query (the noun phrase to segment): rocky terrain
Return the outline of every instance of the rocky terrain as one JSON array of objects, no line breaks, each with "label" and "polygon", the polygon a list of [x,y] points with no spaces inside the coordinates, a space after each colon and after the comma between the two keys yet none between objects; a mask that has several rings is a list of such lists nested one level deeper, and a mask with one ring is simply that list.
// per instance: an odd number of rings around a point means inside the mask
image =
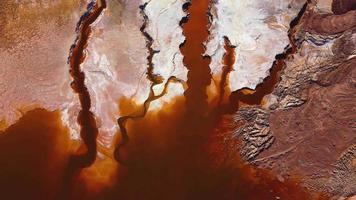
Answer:
[{"label": "rocky terrain", "polygon": [[[229,117],[236,122],[244,122],[245,125],[235,129],[232,133],[242,141],[241,154],[245,160],[262,168],[271,169],[281,177],[301,177],[303,184],[310,189],[317,191],[324,191],[332,195],[335,199],[351,197],[356,194],[355,182],[356,178],[356,153],[355,149],[356,139],[356,57],[356,26],[355,1],[326,1],[315,2],[311,1],[302,15],[300,23],[291,30],[293,42],[296,46],[296,53],[287,53],[284,59],[285,65],[280,75],[280,80],[271,94],[265,97],[261,106],[245,106],[236,113]],[[329,10],[324,8],[326,3],[330,3]]]}]

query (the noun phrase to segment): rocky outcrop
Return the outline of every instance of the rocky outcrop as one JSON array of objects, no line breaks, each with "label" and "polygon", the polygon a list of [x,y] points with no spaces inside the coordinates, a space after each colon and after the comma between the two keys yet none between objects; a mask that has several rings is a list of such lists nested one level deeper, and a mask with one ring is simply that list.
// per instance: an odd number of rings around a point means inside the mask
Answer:
[{"label": "rocky outcrop", "polygon": [[249,107],[241,109],[238,112],[236,116],[238,116],[233,118],[233,123],[244,124],[233,134],[237,137],[241,136],[243,141],[243,145],[241,149],[241,154],[244,159],[248,161],[253,161],[258,154],[272,145],[274,138],[272,134],[268,123],[269,113],[261,108],[255,107]]},{"label": "rocky outcrop", "polygon": [[355,183],[356,181],[356,175],[355,177],[356,169],[356,146],[354,145],[353,145],[344,152],[340,157],[335,165],[335,167],[333,171],[332,170],[332,175],[326,183],[328,189],[331,193],[335,195],[340,194],[345,197],[355,195],[356,187]]},{"label": "rocky outcrop", "polygon": [[[356,16],[355,10],[331,13],[325,13],[329,17],[318,18],[326,12],[320,10],[317,2],[313,2],[308,5],[307,9],[293,33],[292,37],[295,42],[297,49],[295,53],[287,56],[284,61],[285,65],[281,73],[280,80],[272,93],[264,98],[264,104],[259,106],[245,107],[234,115],[233,119],[243,119],[248,123],[238,128],[233,132],[243,141],[241,147],[241,155],[249,162],[263,168],[268,168],[283,177],[301,177],[303,184],[314,191],[323,191],[335,198],[346,198],[356,194],[356,189],[353,184],[356,178],[355,164],[356,122],[356,89],[355,85],[356,75],[356,30],[353,20]],[[265,142],[269,137],[274,137],[272,145],[262,146],[257,145],[255,135],[262,135]],[[259,120],[250,122],[245,113],[255,113],[257,109],[264,116],[262,122]],[[254,128],[259,124],[265,124],[263,129]],[[335,8],[336,0],[333,4],[333,10],[341,8]],[[345,17],[349,20],[340,19]]]}]

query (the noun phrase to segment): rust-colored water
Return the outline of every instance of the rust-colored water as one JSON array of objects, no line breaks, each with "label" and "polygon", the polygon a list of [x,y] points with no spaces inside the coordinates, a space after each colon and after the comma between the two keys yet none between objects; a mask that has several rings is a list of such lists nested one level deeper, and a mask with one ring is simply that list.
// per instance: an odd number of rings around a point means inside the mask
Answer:
[{"label": "rust-colored water", "polygon": [[[164,90],[159,94],[155,94],[153,88],[157,85],[163,83],[163,78],[159,75],[154,74],[153,69],[154,71],[154,63],[152,62],[155,52],[152,46],[154,41],[150,35],[146,32],[146,28],[148,23],[148,17],[145,12],[147,2],[139,7],[141,11],[140,11],[144,21],[140,29],[141,33],[145,37],[146,41],[146,46],[148,54],[147,61],[147,71],[146,75],[147,79],[151,82],[149,96],[144,102],[142,107],[137,111],[132,111],[126,114],[123,110],[119,113],[125,113],[124,115],[117,120],[120,130],[121,137],[121,141],[116,144],[115,149],[113,153],[115,159],[122,164],[126,161],[121,157],[120,151],[122,147],[126,145],[129,141],[129,137],[128,132],[126,126],[127,121],[131,119],[137,119],[145,117],[148,110],[152,101],[156,100],[164,96],[167,92],[168,85],[172,82],[177,82],[181,83],[181,80],[173,76],[169,77],[164,86]],[[119,105],[125,101],[125,99],[121,99]]]},{"label": "rust-colored water", "polygon": [[263,99],[266,95],[271,93],[278,82],[280,77],[279,75],[281,71],[285,65],[283,60],[277,60],[274,64],[270,71],[270,75],[266,78],[265,79],[262,84],[258,85],[255,90],[245,89],[235,91],[230,95],[231,111],[232,112],[236,111],[238,108],[238,102],[242,102],[249,105],[259,105],[261,104]]},{"label": "rust-colored water", "polygon": [[198,123],[194,124],[187,122],[184,109],[185,101],[183,97],[178,97],[174,103],[155,113],[148,113],[145,118],[128,123],[128,130],[130,134],[130,142],[122,150],[126,156],[127,166],[119,166],[116,184],[109,190],[102,194],[104,199],[199,199],[239,199],[243,200],[256,199],[273,199],[277,196],[287,199],[309,199],[309,194],[298,186],[295,181],[282,183],[267,172],[263,172],[244,165],[238,160],[238,152],[232,153],[224,150],[225,144],[223,135],[225,130],[215,130],[220,119],[215,116],[203,119]]},{"label": "rust-colored water", "polygon": [[57,112],[49,112],[41,109],[38,109],[28,112],[15,124],[6,129],[0,136],[0,199],[37,199],[39,200],[54,199],[61,188],[65,169],[69,155],[69,137],[68,130],[62,126],[59,113]]},{"label": "rust-colored water", "polygon": [[189,19],[187,23],[183,24],[183,34],[186,38],[184,45],[180,48],[184,58],[183,62],[188,70],[188,78],[187,82],[188,88],[184,93],[186,100],[187,109],[189,113],[189,116],[198,117],[205,114],[208,110],[207,93],[207,88],[210,84],[211,80],[211,73],[209,65],[210,59],[202,56],[205,51],[203,44],[207,39],[209,35],[208,31],[207,31],[209,23],[207,12],[209,8],[210,2],[209,0],[193,0],[191,6],[188,7]]},{"label": "rust-colored water", "polygon": [[79,35],[75,45],[72,49],[72,53],[69,60],[70,68],[70,73],[73,79],[71,85],[75,93],[77,93],[79,97],[81,108],[77,119],[80,126],[80,134],[84,144],[86,145],[81,148],[85,148],[85,153],[78,155],[73,155],[73,164],[80,168],[87,167],[91,165],[94,161],[97,153],[96,140],[98,130],[95,119],[94,114],[90,111],[91,107],[91,101],[89,92],[85,85],[85,74],[81,70],[81,65],[85,58],[85,53],[84,51],[86,47],[91,33],[91,29],[90,25],[95,22],[95,21],[106,7],[106,2],[107,1],[103,0],[96,3],[94,9],[81,24],[78,28],[79,28]]},{"label": "rust-colored water", "polygon": [[[185,105],[183,97],[175,99],[175,103],[156,113],[149,113],[146,118],[128,123],[128,129],[132,139],[125,148],[128,160],[128,166],[115,166],[116,172],[110,180],[115,182],[107,187],[100,185],[93,185],[90,181],[96,182],[85,177],[74,179],[71,196],[65,199],[102,200],[170,199],[174,200],[189,199],[273,200],[277,196],[284,200],[311,199],[309,193],[298,186],[297,182],[289,181],[281,182],[266,171],[258,170],[242,164],[238,159],[238,153],[231,152],[235,144],[229,145],[230,151],[225,151],[226,143],[223,139],[227,131],[223,129],[212,131],[213,124],[199,130],[211,130],[208,132],[195,134],[182,126],[184,121],[184,112],[180,111]],[[42,110],[35,110],[29,112],[14,125],[7,129],[0,138],[0,189],[2,199],[32,199],[41,200],[54,199],[62,189],[62,183],[68,161],[70,144],[67,130],[62,126],[59,113]],[[107,167],[104,162],[100,170],[112,168],[110,163]],[[84,176],[89,174],[80,174]]]},{"label": "rust-colored water", "polygon": [[226,36],[224,39],[224,43],[225,54],[223,58],[223,64],[224,64],[223,68],[219,85],[220,94],[219,95],[218,105],[220,106],[226,99],[227,95],[230,91],[228,87],[227,88],[227,84],[229,80],[229,75],[232,70],[233,70],[233,66],[235,62],[235,47],[232,46],[228,38]]},{"label": "rust-colored water", "polygon": [[85,84],[85,75],[80,68],[85,58],[85,50],[92,30],[91,26],[106,7],[106,0],[102,0],[96,2],[92,10],[83,21],[80,21],[77,28],[78,34],[77,40],[71,50],[71,54],[68,61],[70,66],[70,74],[73,80],[71,86],[74,92],[78,94],[81,107],[81,109],[78,114],[77,121],[80,127],[80,135],[83,143],[77,150],[76,154],[71,155],[64,175],[63,186],[62,184],[60,195],[56,198],[67,199],[72,192],[71,189],[73,182],[80,171],[83,168],[91,166],[95,161],[97,153],[97,145],[96,141],[98,133],[98,129],[94,114],[90,111],[91,107],[91,100],[89,92]]}]

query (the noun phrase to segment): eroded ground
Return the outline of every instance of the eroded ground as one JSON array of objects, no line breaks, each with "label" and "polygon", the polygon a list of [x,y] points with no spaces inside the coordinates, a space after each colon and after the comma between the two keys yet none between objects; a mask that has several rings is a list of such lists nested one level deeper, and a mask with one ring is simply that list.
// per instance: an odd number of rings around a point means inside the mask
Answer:
[{"label": "eroded ground", "polygon": [[[241,155],[248,161],[262,168],[271,169],[282,177],[301,176],[303,184],[313,190],[321,190],[326,191],[336,198],[340,196],[344,198],[355,195],[354,181],[356,176],[355,169],[355,154],[354,150],[355,140],[355,74],[355,14],[353,8],[355,2],[349,1],[340,2],[334,1],[333,5],[339,4],[343,7],[342,12],[335,10],[341,8],[328,6],[325,2],[309,3],[294,36],[298,49],[295,53],[286,57],[285,66],[281,73],[281,79],[270,96],[266,96],[262,106],[251,106],[243,108],[231,120],[247,124],[232,132],[243,140]],[[320,15],[328,16],[320,19]],[[331,8],[336,15],[332,14]]]}]

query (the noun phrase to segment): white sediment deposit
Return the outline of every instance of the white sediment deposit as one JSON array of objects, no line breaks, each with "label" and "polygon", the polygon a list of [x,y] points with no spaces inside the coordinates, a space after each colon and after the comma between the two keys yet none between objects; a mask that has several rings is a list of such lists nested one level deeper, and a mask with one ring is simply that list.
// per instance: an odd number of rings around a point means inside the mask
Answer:
[{"label": "white sediment deposit", "polygon": [[[119,130],[117,123],[117,118],[121,116],[121,110],[120,103],[126,100],[132,100],[134,104],[142,104],[147,97],[149,92],[149,82],[145,77],[148,52],[147,52],[145,40],[140,31],[143,19],[139,12],[139,7],[142,1],[117,1],[109,0],[107,9],[103,13],[101,17],[96,20],[92,35],[88,42],[88,46],[86,50],[86,58],[81,67],[85,75],[85,84],[89,91],[91,99],[92,105],[91,109],[95,116],[99,132],[98,143],[107,146],[111,145],[114,136]],[[76,123],[75,121],[68,123]]]},{"label": "white sediment deposit", "polygon": [[[152,61],[154,74],[159,75],[163,78],[163,82],[160,84],[154,87],[155,96],[161,93],[169,77],[174,76],[182,80],[187,80],[187,71],[183,63],[183,56],[180,51],[179,46],[184,42],[185,38],[182,32],[182,28],[179,24],[183,17],[187,15],[182,8],[183,4],[187,2],[186,0],[156,0],[150,1],[144,0],[147,4],[142,12],[148,17],[147,26],[144,31],[153,39],[151,48],[156,52],[153,56]],[[162,103],[170,100],[174,96],[179,95],[183,95],[184,90],[181,84],[177,83],[170,83],[168,91],[170,92],[157,101],[152,102],[150,109],[159,108]]]},{"label": "white sediment deposit", "polygon": [[[109,0],[107,9],[97,21],[93,29],[93,33],[88,43],[86,60],[82,65],[82,69],[85,74],[85,82],[91,96],[92,106],[92,110],[96,117],[99,130],[99,138],[98,142],[106,146],[110,146],[114,135],[120,130],[116,120],[123,115],[135,115],[142,112],[144,102],[148,97],[151,83],[147,76],[149,64],[148,57],[150,54],[147,42],[149,41],[141,31],[148,33],[152,40],[151,48],[155,51],[152,61],[153,65],[153,73],[163,78],[163,82],[153,88],[156,95],[162,92],[165,83],[170,76],[176,76],[177,78],[186,79],[186,70],[183,64],[183,57],[180,52],[179,46],[184,40],[181,27],[179,25],[180,20],[186,15],[182,10],[183,0],[177,1],[173,0],[151,1],[144,0],[126,1],[117,1]],[[181,84],[172,82],[168,88],[168,93],[161,98],[152,102],[150,106],[150,110],[158,109],[163,103],[168,101],[176,95],[182,95],[184,90]],[[138,105],[131,110],[128,106],[129,104]],[[146,26],[144,30],[140,30],[144,22]],[[122,112],[122,109],[131,111]],[[124,101],[132,103],[123,104]],[[148,17],[145,22],[145,15]]]},{"label": "white sediment deposit", "polygon": [[[153,73],[162,77],[163,81],[153,88],[155,95],[160,94],[170,76],[174,76],[183,81],[187,80],[187,70],[183,63],[183,56],[180,51],[179,47],[185,40],[180,22],[187,14],[182,7],[188,0],[107,0],[108,7],[92,26],[92,33],[85,51],[86,57],[81,66],[82,70],[85,74],[85,84],[89,91],[92,104],[91,110],[95,114],[100,134],[99,142],[107,146],[112,142],[113,137],[119,130],[117,119],[121,116],[138,112],[149,95],[151,82],[147,77],[149,63],[150,47],[154,52],[152,59]],[[219,75],[222,69],[222,60],[224,52],[224,36],[228,37],[232,45],[236,46],[236,62],[230,75],[229,84],[232,90],[246,87],[253,88],[265,78],[277,54],[282,53],[289,42],[287,33],[289,29],[289,24],[303,5],[304,1],[282,0],[275,1],[265,0],[221,0],[212,2],[211,12],[212,18],[211,34],[208,41],[206,54],[212,56],[211,66],[213,75]],[[79,138],[79,128],[76,121],[80,109],[78,98],[70,87],[71,78],[68,72],[69,67],[66,62],[71,43],[73,45],[75,24],[84,12],[82,8],[76,15],[70,14],[68,18],[68,25],[62,31],[55,28],[47,33],[54,35],[41,38],[34,51],[24,46],[12,47],[15,56],[23,51],[38,53],[27,54],[20,59],[10,56],[1,63],[0,72],[11,68],[0,81],[0,90],[7,90],[0,94],[0,109],[4,113],[0,119],[5,119],[10,124],[15,122],[17,118],[15,111],[23,105],[32,105],[53,110],[61,110],[64,123],[71,129],[72,138]],[[168,88],[168,93],[159,99],[151,102],[150,110],[160,109],[163,104],[170,101],[173,96],[183,95],[184,89],[182,84],[171,82]],[[32,84],[40,81],[47,76],[46,83],[38,86]],[[55,51],[47,50],[53,48],[44,46],[49,45],[60,47]],[[56,38],[56,43],[46,42],[48,38]],[[8,55],[9,51],[0,50],[0,55]],[[128,109],[130,104],[138,105],[132,110]],[[19,79],[26,80],[27,84],[19,84]],[[38,29],[44,31],[53,26],[49,26]],[[31,60],[34,55],[40,58]],[[10,97],[4,95],[11,92]],[[147,25],[140,31],[143,24]],[[13,73],[19,78],[14,79]],[[51,56],[53,53],[60,56]],[[38,37],[33,37],[30,42]],[[39,77],[34,74],[44,75]],[[29,91],[26,87],[33,88]],[[20,73],[22,69],[26,73]]]},{"label": "white sediment deposit", "polygon": [[285,48],[289,43],[288,32],[290,23],[298,14],[305,1],[283,0],[270,1],[268,0],[218,0],[213,6],[211,12],[213,18],[212,22],[210,40],[206,43],[207,49],[206,54],[212,56],[212,60],[211,67],[213,72],[218,73],[222,70],[222,57],[225,52],[224,48],[224,41],[223,37],[228,37],[232,45],[235,46],[236,61],[230,74],[229,85],[232,91],[247,87],[253,89],[267,77],[277,54],[283,53]]},{"label": "white sediment deposit", "polygon": [[186,69],[183,64],[183,56],[180,51],[179,45],[184,42],[185,38],[182,33],[182,29],[179,24],[182,18],[186,16],[187,14],[183,12],[182,7],[186,0],[163,0],[159,1],[149,1],[144,11],[148,18],[148,25],[145,31],[153,38],[153,43],[152,48],[159,53],[154,54],[153,60],[154,68],[154,73],[162,76],[166,80],[173,75],[179,77],[177,78],[186,79]]},{"label": "white sediment deposit", "polygon": [[[67,0],[59,0],[57,1],[45,0],[43,1],[1,1],[0,10],[1,17],[0,22],[0,127],[0,131],[13,124],[25,113],[30,110],[37,108],[42,108],[52,111],[66,109],[69,104],[78,104],[70,86],[69,66],[67,64],[67,60],[69,49],[76,36],[75,27],[81,13],[85,10],[85,6],[81,6],[75,2]],[[73,110],[79,110],[72,106]]]}]

